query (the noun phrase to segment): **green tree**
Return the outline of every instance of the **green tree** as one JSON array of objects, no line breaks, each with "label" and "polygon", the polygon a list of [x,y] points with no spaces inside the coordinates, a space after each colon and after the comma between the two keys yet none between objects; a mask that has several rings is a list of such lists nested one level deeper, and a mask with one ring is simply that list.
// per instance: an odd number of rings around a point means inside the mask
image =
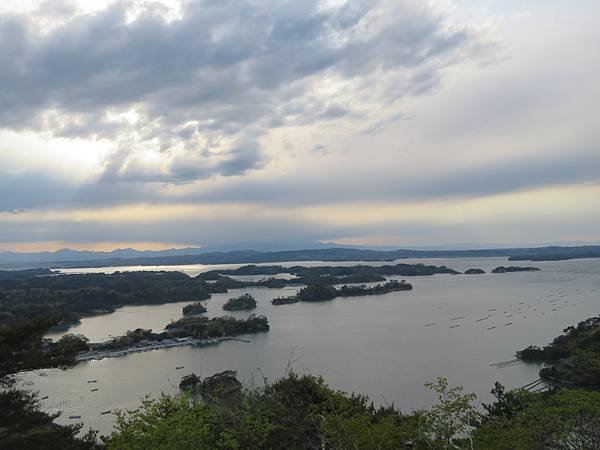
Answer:
[{"label": "green tree", "polygon": [[462,394],[463,386],[450,387],[446,379],[439,377],[435,382],[431,382],[424,385],[436,394],[438,401],[430,410],[424,412],[421,419],[421,438],[431,449],[454,449],[465,448],[465,443],[469,441],[469,447],[473,447],[470,435],[472,429],[478,418],[478,413],[473,403],[476,398],[475,394],[470,393]]}]

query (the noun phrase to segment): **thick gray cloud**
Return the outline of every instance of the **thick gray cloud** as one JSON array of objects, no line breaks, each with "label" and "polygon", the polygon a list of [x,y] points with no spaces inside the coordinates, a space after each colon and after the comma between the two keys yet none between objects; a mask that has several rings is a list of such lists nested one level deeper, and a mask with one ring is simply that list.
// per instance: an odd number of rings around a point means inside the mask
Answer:
[{"label": "thick gray cloud", "polygon": [[543,154],[492,162],[477,162],[467,167],[448,170],[434,177],[427,173],[411,170],[400,170],[396,166],[374,172],[367,167],[355,169],[354,173],[344,172],[321,175],[299,174],[294,176],[271,177],[267,180],[233,180],[227,185],[194,193],[183,198],[188,201],[218,202],[249,202],[286,205],[290,204],[309,205],[344,202],[350,199],[354,201],[423,201],[462,196],[482,196],[514,192],[553,186],[600,182],[600,152],[593,148],[581,150],[566,149],[551,156]]},{"label": "thick gray cloud", "polygon": [[[41,30],[35,21],[25,15],[0,15],[0,128],[46,130],[58,136],[114,139],[121,149],[107,167],[106,178],[114,179],[180,182],[220,175],[236,175],[261,166],[264,156],[257,142],[269,128],[294,124],[304,125],[324,120],[333,120],[361,113],[334,96],[313,94],[324,76],[352,84],[356,88],[367,87],[374,76],[398,72],[398,77],[390,77],[381,90],[387,103],[401,96],[418,94],[437,84],[440,70],[464,56],[475,39],[464,29],[449,29],[443,17],[415,1],[348,1],[341,6],[322,9],[320,1],[206,1],[184,2],[179,20],[164,21],[162,7],[148,3],[134,21],[128,21],[129,1],[118,1],[99,13],[74,15],[48,31]],[[167,163],[159,170],[134,166],[131,156],[141,147],[152,145],[161,151]],[[134,125],[117,115],[134,107],[140,118]],[[37,16],[69,12],[55,1],[52,10],[46,5]],[[182,155],[193,160],[189,165],[177,160]]]},{"label": "thick gray cloud", "polygon": [[[267,180],[248,179],[241,177],[231,179],[226,185],[210,186],[181,195],[166,195],[162,183],[146,183],[144,173],[137,182],[113,180],[75,184],[40,173],[11,174],[0,171],[0,211],[101,207],[106,207],[148,202],[157,204],[166,203],[253,203],[276,206],[333,204],[348,201],[364,201],[413,202],[465,196],[482,196],[522,191],[545,187],[600,182],[600,152],[590,150],[556,152],[554,157],[542,155],[490,163],[480,163],[447,172],[435,177],[409,171],[400,173],[394,167],[387,172],[362,172],[319,175],[306,173],[271,177]],[[198,177],[202,168],[183,160],[174,162],[183,166],[177,170],[182,176]],[[224,161],[222,170],[233,173],[241,171],[235,164]],[[248,156],[254,154],[246,149],[239,149],[242,155]],[[315,152],[327,153],[325,148],[317,148]]]}]

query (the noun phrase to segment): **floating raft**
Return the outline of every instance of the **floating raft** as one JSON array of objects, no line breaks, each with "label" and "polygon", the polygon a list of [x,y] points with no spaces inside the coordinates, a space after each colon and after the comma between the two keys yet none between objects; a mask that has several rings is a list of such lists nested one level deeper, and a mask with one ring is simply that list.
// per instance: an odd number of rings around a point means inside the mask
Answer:
[{"label": "floating raft", "polygon": [[523,361],[517,358],[515,359],[490,364],[490,367],[495,367],[498,369],[500,369],[514,366],[515,365],[521,364],[524,362]]}]

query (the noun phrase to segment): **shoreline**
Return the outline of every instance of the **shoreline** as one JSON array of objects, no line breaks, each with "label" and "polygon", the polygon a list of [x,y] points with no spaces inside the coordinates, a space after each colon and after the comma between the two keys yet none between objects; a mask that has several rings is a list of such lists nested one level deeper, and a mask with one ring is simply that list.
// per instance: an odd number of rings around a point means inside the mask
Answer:
[{"label": "shoreline", "polygon": [[79,353],[75,358],[76,363],[127,356],[131,354],[146,352],[154,350],[190,346],[202,346],[215,345],[225,341],[236,341],[250,343],[250,341],[230,336],[221,336],[223,337],[209,338],[204,339],[188,338],[166,339],[162,341],[157,341],[129,347],[117,350],[94,350]]}]

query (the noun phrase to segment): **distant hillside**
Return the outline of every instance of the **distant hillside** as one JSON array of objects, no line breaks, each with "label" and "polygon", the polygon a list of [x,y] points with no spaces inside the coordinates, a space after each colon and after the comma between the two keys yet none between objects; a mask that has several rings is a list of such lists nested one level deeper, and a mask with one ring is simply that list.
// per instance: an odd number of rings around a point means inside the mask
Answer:
[{"label": "distant hillside", "polygon": [[567,247],[550,246],[536,249],[520,249],[518,253],[516,253],[509,257],[509,260],[514,261],[550,261],[576,259],[587,258],[596,258],[600,257],[600,246],[589,246]]},{"label": "distant hillside", "polygon": [[493,257],[506,257],[510,260],[532,260],[537,261],[582,258],[600,257],[600,246],[560,247],[553,247],[464,250],[412,250],[408,249],[386,250],[377,250],[350,248],[317,248],[301,250],[271,251],[242,250],[202,253],[202,249],[197,248],[175,249],[159,251],[146,251],[142,252],[130,249],[107,252],[81,252],[67,250],[51,253],[23,254],[11,253],[12,258],[4,261],[0,253],[0,265],[4,267],[47,267],[56,268],[105,267],[127,265],[171,265],[196,264],[269,263],[292,261],[390,261],[398,259],[417,258]]},{"label": "distant hillside", "polygon": [[99,251],[73,250],[67,248],[52,252],[0,252],[0,265],[23,265],[56,262],[72,262],[83,261],[87,262],[111,259],[123,259],[143,257],[165,257],[191,255],[196,255],[204,251],[200,248],[189,247],[180,249],[169,249],[154,251],[150,250],[142,251],[129,248],[123,249],[118,249],[108,252]]}]

